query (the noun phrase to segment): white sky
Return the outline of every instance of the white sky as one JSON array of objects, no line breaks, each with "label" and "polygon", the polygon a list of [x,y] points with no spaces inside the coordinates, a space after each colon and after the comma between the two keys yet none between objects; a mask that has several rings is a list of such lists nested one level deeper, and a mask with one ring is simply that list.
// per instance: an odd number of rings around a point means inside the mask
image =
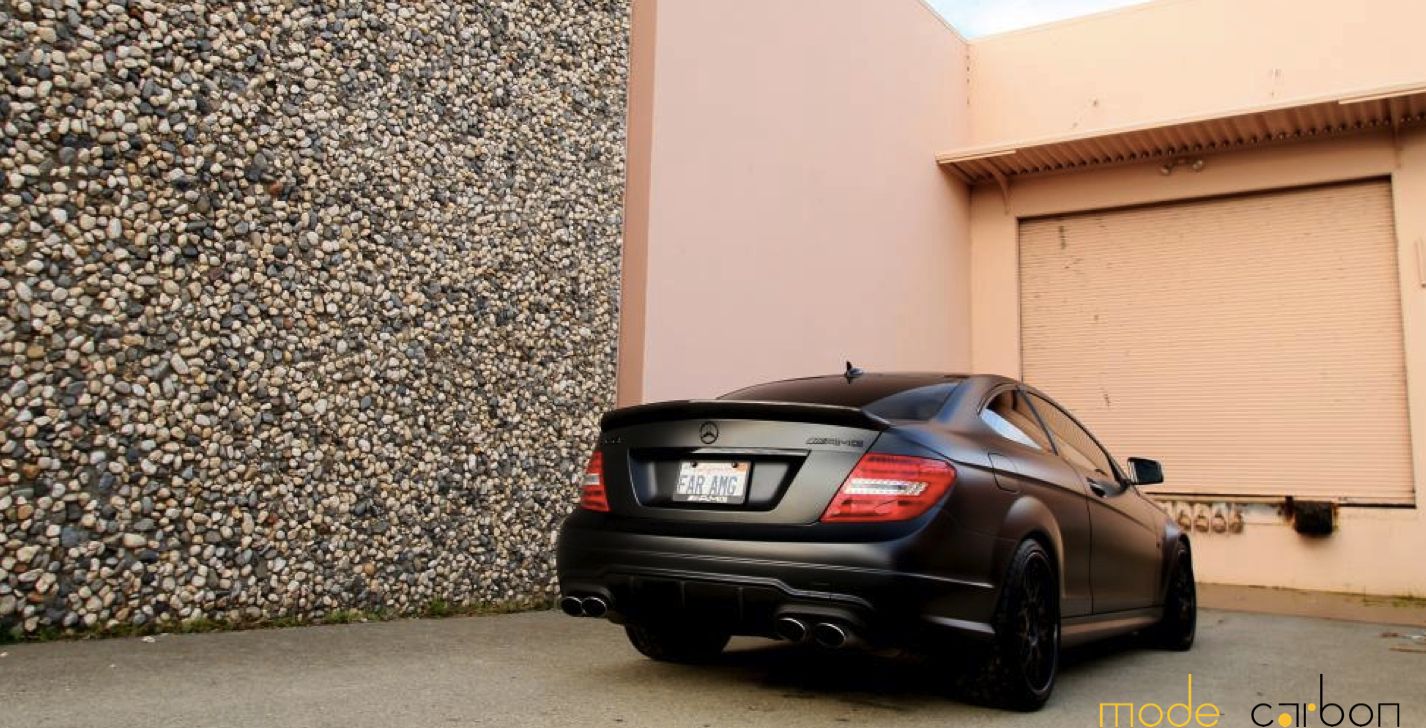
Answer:
[{"label": "white sky", "polygon": [[1141,3],[1148,0],[928,0],[933,7],[966,37],[970,38],[1012,30]]}]

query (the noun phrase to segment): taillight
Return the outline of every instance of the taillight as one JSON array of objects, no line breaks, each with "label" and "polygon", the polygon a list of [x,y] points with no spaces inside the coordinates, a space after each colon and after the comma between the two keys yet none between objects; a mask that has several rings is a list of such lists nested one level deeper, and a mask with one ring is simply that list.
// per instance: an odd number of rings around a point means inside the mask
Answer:
[{"label": "taillight", "polygon": [[923,514],[951,488],[956,474],[951,465],[941,460],[909,456],[871,453],[863,456],[841,486],[821,517],[823,522],[877,522],[907,520]]},{"label": "taillight", "polygon": [[588,510],[606,512],[610,510],[603,478],[603,461],[602,452],[596,449],[592,455],[587,465],[582,483],[580,503],[580,507]]}]

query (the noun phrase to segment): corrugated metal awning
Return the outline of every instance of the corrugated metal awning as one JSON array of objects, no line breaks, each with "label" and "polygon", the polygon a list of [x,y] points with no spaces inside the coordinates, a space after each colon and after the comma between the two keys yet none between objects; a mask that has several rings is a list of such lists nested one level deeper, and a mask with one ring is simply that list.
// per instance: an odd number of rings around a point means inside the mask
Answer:
[{"label": "corrugated metal awning", "polygon": [[1426,82],[1382,88],[1352,95],[1302,101],[1223,115],[1185,119],[1008,144],[1000,144],[938,154],[937,161],[969,183],[1097,166],[1226,151],[1250,146],[1346,134],[1382,128],[1394,128],[1426,121]]}]

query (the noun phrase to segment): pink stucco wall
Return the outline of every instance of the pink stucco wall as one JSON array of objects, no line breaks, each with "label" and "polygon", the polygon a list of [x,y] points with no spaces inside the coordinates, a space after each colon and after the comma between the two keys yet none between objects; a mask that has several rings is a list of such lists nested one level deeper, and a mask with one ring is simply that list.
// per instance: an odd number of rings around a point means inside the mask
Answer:
[{"label": "pink stucco wall", "polygon": [[648,179],[646,205],[630,205],[635,229],[644,231],[646,282],[641,321],[625,312],[624,325],[643,325],[643,352],[625,351],[621,367],[638,366],[640,387],[621,387],[621,402],[712,396],[756,381],[838,371],[844,358],[874,369],[964,370],[969,366],[969,192],[934,164],[934,151],[961,145],[968,139],[964,42],[917,0],[664,0],[657,2]]},{"label": "pink stucco wall", "polygon": [[1211,116],[1339,94],[1346,94],[1426,82],[1426,55],[1420,51],[1420,29],[1426,26],[1426,4],[1412,0],[1358,0],[1347,3],[1303,3],[1298,0],[1159,0],[1146,4],[975,40],[969,51],[972,147],[1035,140],[1194,117]]}]

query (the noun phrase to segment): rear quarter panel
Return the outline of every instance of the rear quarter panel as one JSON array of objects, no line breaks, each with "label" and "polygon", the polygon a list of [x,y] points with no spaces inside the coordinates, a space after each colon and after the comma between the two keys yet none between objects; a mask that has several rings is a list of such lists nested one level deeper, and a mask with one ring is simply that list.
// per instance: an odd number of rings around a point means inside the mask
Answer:
[{"label": "rear quarter panel", "polygon": [[[1066,617],[1088,614],[1092,606],[1089,577],[1090,529],[1085,493],[1065,486],[1077,482],[1068,466],[1054,456],[993,435],[971,435],[949,431],[923,432],[922,437],[936,439],[942,452],[956,463],[958,474],[957,485],[945,507],[959,528],[993,538],[991,549],[975,567],[960,563],[961,568],[976,568],[986,582],[998,585],[1018,544],[1027,538],[1040,538],[1056,560],[1062,579],[1061,611]],[[990,454],[997,455],[993,465]]]}]

